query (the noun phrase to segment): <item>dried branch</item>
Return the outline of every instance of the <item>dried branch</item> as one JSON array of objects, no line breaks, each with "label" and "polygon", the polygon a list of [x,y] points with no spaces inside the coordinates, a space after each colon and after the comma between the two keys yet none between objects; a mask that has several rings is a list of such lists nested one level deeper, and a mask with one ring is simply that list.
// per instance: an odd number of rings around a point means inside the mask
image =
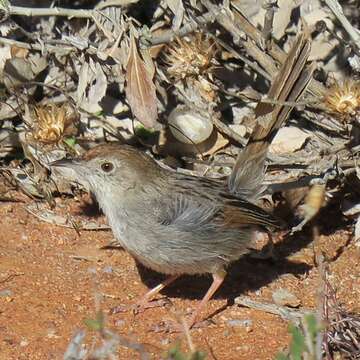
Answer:
[{"label": "dried branch", "polygon": [[253,300],[249,297],[244,296],[240,296],[235,299],[235,303],[239,305],[258,310],[277,315],[286,320],[292,321],[297,324],[299,324],[302,317],[306,314],[314,313],[309,309],[304,309],[300,310],[278,305],[271,303],[264,303]]},{"label": "dried branch", "polygon": [[122,7],[135,3],[136,3],[140,0],[102,0],[104,1],[100,1],[95,7],[95,9],[99,10],[108,7]]},{"label": "dried branch", "polygon": [[170,30],[164,31],[161,35],[149,37],[144,35],[140,37],[140,43],[145,47],[149,47],[161,44],[173,42],[176,37],[182,37],[187,35],[191,33],[200,27],[208,24],[214,21],[216,16],[213,12],[208,12],[196,18],[191,20],[182,27],[177,31]]},{"label": "dried branch", "polygon": [[[260,48],[264,42],[263,33],[252,24],[249,21],[242,13],[236,4],[237,3],[232,2],[230,7],[234,10],[233,13],[234,21],[237,27],[245,33],[248,38],[244,41],[249,42],[254,41],[256,45]],[[268,51],[272,58],[276,60],[277,62],[281,63],[285,62],[286,54],[277,44],[273,43],[271,47]],[[323,84],[313,79],[310,84],[308,90],[312,93],[319,97],[320,97],[324,94],[326,89]],[[275,76],[277,72],[277,68],[274,63],[274,65],[265,69],[273,76]],[[210,0],[205,0],[208,2]]]},{"label": "dried branch", "polygon": [[74,17],[79,18],[91,18],[99,11],[95,10],[75,9],[55,7],[51,8],[39,8],[27,7],[13,6],[9,6],[8,13],[10,16],[15,15],[31,17],[48,16]]},{"label": "dried branch", "polygon": [[264,26],[262,32],[262,34],[265,40],[266,49],[269,50],[271,47],[271,40],[273,28],[273,22],[274,18],[275,10],[277,7],[277,0],[265,0],[262,6],[266,11],[264,19]]},{"label": "dried branch", "polygon": [[[0,44],[5,45],[14,46],[25,49],[32,50],[41,51],[45,50],[44,45],[40,44],[31,44],[15,40],[2,37],[0,37]],[[68,53],[75,50],[75,47],[65,46],[61,46],[47,45],[46,47],[46,51],[53,52]]]},{"label": "dried branch", "polygon": [[336,297],[336,293],[329,280],[328,271],[326,268],[322,273],[324,283],[323,306],[323,319],[325,323],[323,342],[323,348],[328,359],[334,359],[333,355],[337,352],[341,354],[341,358],[352,359],[360,359],[360,315],[348,312],[341,306],[339,304]]},{"label": "dried branch", "polygon": [[355,45],[356,45],[358,52],[360,51],[360,34],[358,30],[352,26],[348,19],[344,16],[343,10],[341,6],[337,0],[325,0],[326,5],[327,5],[339,21],[352,40]]}]

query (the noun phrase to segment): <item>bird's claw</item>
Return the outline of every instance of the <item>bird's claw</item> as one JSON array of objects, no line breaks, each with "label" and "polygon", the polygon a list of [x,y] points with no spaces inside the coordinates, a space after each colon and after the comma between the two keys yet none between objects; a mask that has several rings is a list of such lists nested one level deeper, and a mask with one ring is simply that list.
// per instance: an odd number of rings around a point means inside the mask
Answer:
[{"label": "bird's claw", "polygon": [[168,305],[172,302],[167,298],[162,298],[157,300],[147,301],[142,300],[134,304],[128,305],[121,304],[112,308],[111,307],[110,313],[111,315],[119,313],[127,312],[128,311],[132,311],[135,315],[141,313],[150,308],[161,307]]},{"label": "bird's claw", "polygon": [[161,321],[160,323],[156,324],[151,327],[151,331],[158,333],[175,333],[186,332],[192,329],[199,329],[207,327],[212,324],[214,324],[214,322],[210,320],[205,320],[192,324],[188,324],[185,320],[181,323],[176,322],[172,321],[168,320],[170,321]]},{"label": "bird's claw", "polygon": [[148,301],[141,301],[136,304],[134,304],[133,309],[134,314],[138,314],[143,312],[147,309],[151,308],[167,306],[167,305],[171,304],[171,302],[167,297],[156,300]]}]

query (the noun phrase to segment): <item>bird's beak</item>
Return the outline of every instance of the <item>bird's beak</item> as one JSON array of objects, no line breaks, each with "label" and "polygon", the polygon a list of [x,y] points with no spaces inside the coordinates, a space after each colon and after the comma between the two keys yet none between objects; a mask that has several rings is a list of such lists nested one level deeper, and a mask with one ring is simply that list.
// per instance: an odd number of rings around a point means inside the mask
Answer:
[{"label": "bird's beak", "polygon": [[62,159],[60,160],[56,160],[49,164],[51,168],[52,167],[56,167],[60,168],[71,169],[75,171],[77,173],[82,173],[83,165],[81,161],[80,160],[72,159]]},{"label": "bird's beak", "polygon": [[51,169],[56,169],[64,177],[68,180],[76,182],[82,184],[86,189],[88,186],[88,178],[86,168],[81,160],[73,159],[62,159],[53,162],[49,164]]},{"label": "bird's beak", "polygon": [[77,160],[71,159],[62,159],[53,162],[49,164],[51,168],[52,167],[57,167],[70,168],[75,170],[81,166],[81,162]]}]

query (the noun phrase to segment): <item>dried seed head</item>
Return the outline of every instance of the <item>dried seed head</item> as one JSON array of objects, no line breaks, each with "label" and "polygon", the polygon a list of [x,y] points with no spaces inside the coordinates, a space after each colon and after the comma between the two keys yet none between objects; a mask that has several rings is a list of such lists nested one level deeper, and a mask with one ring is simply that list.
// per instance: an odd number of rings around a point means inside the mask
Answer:
[{"label": "dried seed head", "polygon": [[324,103],[327,108],[330,112],[335,114],[339,117],[344,121],[349,121],[351,117],[356,115],[360,109],[360,83],[349,80],[345,80],[342,84],[336,83],[329,88],[327,94],[324,98]]},{"label": "dried seed head", "polygon": [[213,60],[217,52],[217,47],[215,42],[204,34],[200,32],[186,38],[177,38],[175,42],[168,47],[167,51],[166,60],[169,66],[167,70],[169,75],[176,80],[182,80],[188,77],[197,77],[205,73],[209,74],[214,69]]},{"label": "dried seed head", "polygon": [[33,109],[34,125],[31,130],[30,137],[35,140],[45,144],[56,144],[66,135],[70,136],[75,134],[76,130],[75,124],[78,118],[77,114],[73,108],[73,107],[66,103],[62,104],[63,105],[51,104],[43,106],[37,106]]},{"label": "dried seed head", "polygon": [[306,218],[311,219],[318,213],[323,205],[324,205],[326,196],[326,188],[325,184],[314,184],[309,191],[305,199],[305,203],[302,207],[302,211],[303,211]]}]

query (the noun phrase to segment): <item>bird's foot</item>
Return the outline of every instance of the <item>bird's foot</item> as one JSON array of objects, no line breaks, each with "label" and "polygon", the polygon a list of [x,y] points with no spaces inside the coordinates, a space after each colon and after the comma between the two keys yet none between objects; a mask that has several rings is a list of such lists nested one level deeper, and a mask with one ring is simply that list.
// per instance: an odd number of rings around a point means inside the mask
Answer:
[{"label": "bird's foot", "polygon": [[135,314],[143,313],[146,309],[158,307],[162,307],[170,304],[171,303],[169,299],[167,298],[162,298],[160,299],[151,301],[142,299],[137,302],[134,304],[126,305],[122,304],[113,308],[110,310],[110,314],[114,314],[126,312],[131,311]]},{"label": "bird's foot", "polygon": [[191,324],[186,322],[186,320],[185,320],[181,323],[169,320],[167,321],[161,321],[160,323],[156,324],[151,327],[151,331],[158,333],[185,333],[193,329],[199,329],[207,327],[212,324],[214,324],[214,322],[210,320],[205,320]]},{"label": "bird's foot", "polygon": [[134,305],[134,309],[133,310],[134,314],[138,314],[145,311],[146,309],[159,307],[163,307],[171,304],[171,302],[169,298],[166,297],[155,300],[150,300],[152,301],[146,300],[141,300],[137,303]]}]

